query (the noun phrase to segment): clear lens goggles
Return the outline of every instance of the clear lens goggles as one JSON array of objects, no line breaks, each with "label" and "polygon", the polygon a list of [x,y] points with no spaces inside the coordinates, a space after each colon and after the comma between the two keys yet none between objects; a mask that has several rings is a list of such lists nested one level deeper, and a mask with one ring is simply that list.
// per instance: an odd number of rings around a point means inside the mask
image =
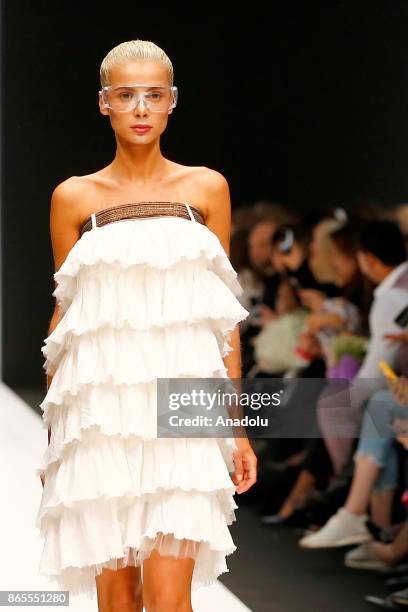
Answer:
[{"label": "clear lens goggles", "polygon": [[[146,108],[151,112],[157,112],[162,113],[167,112],[171,109],[176,107],[178,96],[178,88],[175,86],[168,86],[145,84],[118,85],[116,86],[105,86],[100,91],[104,107],[112,110],[116,112],[126,112],[133,111],[140,103],[144,111]],[[138,91],[142,87],[146,91]]]}]

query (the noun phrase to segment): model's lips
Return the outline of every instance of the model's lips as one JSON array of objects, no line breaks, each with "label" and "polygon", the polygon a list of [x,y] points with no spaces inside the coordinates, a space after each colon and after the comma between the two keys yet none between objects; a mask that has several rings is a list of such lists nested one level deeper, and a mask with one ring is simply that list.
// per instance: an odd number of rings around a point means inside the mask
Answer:
[{"label": "model's lips", "polygon": [[145,124],[137,124],[132,126],[131,125],[131,129],[137,132],[143,133],[149,131],[152,127],[152,126]]}]

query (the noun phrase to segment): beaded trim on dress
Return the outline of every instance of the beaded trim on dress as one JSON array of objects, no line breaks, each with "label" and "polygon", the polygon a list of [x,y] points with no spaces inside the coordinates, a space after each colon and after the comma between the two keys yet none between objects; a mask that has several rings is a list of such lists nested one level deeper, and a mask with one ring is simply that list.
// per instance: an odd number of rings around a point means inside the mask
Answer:
[{"label": "beaded trim on dress", "polygon": [[[122,204],[107,208],[92,214],[83,224],[81,228],[81,237],[85,231],[91,230],[93,226],[101,226],[116,221],[140,217],[163,216],[176,216],[197,221],[202,224],[206,224],[202,213],[198,208],[184,203],[159,201],[142,201],[140,202]],[[193,215],[194,219],[191,219],[189,208]]]}]

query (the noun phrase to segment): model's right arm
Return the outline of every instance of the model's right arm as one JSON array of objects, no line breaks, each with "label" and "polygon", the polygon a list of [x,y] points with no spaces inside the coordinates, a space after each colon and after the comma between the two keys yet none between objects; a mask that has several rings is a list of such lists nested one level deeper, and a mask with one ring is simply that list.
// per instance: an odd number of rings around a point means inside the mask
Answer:
[{"label": "model's right arm", "polygon": [[[80,212],[81,204],[80,191],[82,186],[79,183],[77,177],[71,177],[57,186],[52,193],[50,211],[50,232],[54,263],[54,271],[57,271],[65,260],[69,252],[80,236]],[[48,330],[48,335],[50,335],[57,325],[60,317],[58,304],[56,302]],[[47,389],[51,383],[52,375],[47,375]],[[50,428],[48,431],[48,444],[50,440]]]}]

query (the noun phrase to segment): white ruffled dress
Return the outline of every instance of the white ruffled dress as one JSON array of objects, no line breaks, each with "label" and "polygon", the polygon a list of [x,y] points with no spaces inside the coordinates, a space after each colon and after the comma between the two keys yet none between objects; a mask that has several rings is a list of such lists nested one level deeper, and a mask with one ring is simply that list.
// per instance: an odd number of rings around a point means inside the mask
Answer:
[{"label": "white ruffled dress", "polygon": [[44,428],[51,427],[51,439],[36,473],[45,472],[45,483],[36,522],[44,541],[39,570],[61,589],[94,598],[96,577],[105,568],[116,570],[127,565],[140,565],[154,548],[162,554],[193,557],[196,561],[193,576],[192,589],[211,584],[221,574],[228,571],[225,557],[237,550],[228,527],[235,519],[235,486],[229,474],[234,471],[232,454],[235,444],[234,438],[157,438],[157,377],[228,377],[223,359],[230,351],[229,336],[234,327],[249,314],[237,298],[242,292],[237,276],[217,236],[195,218],[187,204],[190,220],[176,215],[119,220],[100,226],[95,224],[79,238],[54,276],[57,285],[54,294],[62,315],[56,328],[43,342],[44,370],[54,376],[41,406]]}]

